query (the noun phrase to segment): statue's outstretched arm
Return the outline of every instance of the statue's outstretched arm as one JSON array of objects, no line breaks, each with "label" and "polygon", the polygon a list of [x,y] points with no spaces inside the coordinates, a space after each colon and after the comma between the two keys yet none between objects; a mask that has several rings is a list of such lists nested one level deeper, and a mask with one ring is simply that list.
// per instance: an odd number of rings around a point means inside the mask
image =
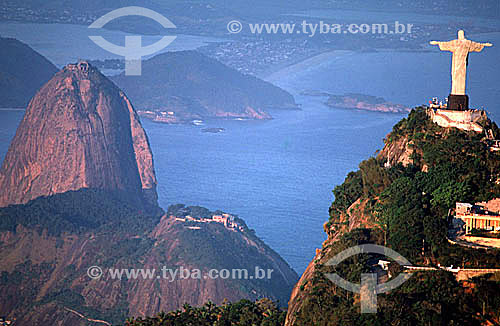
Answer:
[{"label": "statue's outstretched arm", "polygon": [[431,41],[430,44],[433,45],[439,45],[440,50],[443,51],[453,51],[455,47],[453,41],[442,42],[440,41]]},{"label": "statue's outstretched arm", "polygon": [[490,43],[484,43],[472,42],[470,47],[469,50],[471,52],[479,52],[485,47],[490,47],[493,45]]}]

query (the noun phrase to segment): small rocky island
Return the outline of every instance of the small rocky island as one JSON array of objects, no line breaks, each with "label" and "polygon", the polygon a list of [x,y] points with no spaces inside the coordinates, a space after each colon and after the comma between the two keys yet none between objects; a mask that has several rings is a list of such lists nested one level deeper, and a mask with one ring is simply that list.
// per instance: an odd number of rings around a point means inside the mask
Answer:
[{"label": "small rocky island", "polygon": [[401,104],[397,104],[386,101],[384,98],[375,96],[357,93],[347,93],[343,95],[334,95],[326,92],[313,90],[303,90],[300,95],[311,96],[316,96],[329,97],[325,104],[332,108],[353,109],[357,109],[371,111],[394,113],[406,113],[411,111],[411,109]]},{"label": "small rocky island", "polygon": [[387,101],[383,98],[369,95],[354,93],[349,93],[344,95],[329,95],[326,105],[337,108],[352,109],[359,109],[364,110],[381,112],[398,113],[406,113],[411,111],[410,108],[404,106],[400,104],[395,104]]}]

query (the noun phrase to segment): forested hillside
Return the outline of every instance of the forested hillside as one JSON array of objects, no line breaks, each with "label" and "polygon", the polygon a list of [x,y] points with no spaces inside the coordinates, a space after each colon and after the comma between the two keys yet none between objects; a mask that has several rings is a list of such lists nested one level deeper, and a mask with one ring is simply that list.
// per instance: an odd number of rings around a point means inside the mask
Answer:
[{"label": "forested hillside", "polygon": [[[497,181],[500,173],[500,156],[498,152],[490,151],[488,142],[482,134],[438,127],[429,120],[424,108],[417,108],[395,126],[385,141],[385,149],[394,147],[396,142],[403,142],[408,149],[391,155],[410,155],[408,164],[383,165],[388,161],[399,161],[385,154],[363,161],[359,166],[359,170],[349,173],[343,184],[334,188],[335,200],[330,208],[330,220],[324,225],[329,237],[296,286],[289,305],[286,325],[341,325],[345,324],[376,325],[396,324],[401,325],[481,325],[489,322],[499,323],[500,299],[494,293],[500,291],[500,278],[492,274],[458,282],[451,273],[440,271],[418,273],[396,290],[378,296],[378,314],[359,314],[359,297],[338,287],[326,278],[323,274],[335,272],[354,283],[359,283],[360,273],[369,271],[369,261],[376,259],[388,259],[372,254],[364,254],[347,259],[334,268],[326,265],[327,261],[341,251],[358,244],[373,243],[390,247],[406,257],[412,264],[422,266],[451,266],[489,268],[500,268],[500,250],[472,249],[450,244],[447,240],[448,212],[457,201],[474,203],[500,197],[500,186]],[[499,130],[495,123],[485,119],[482,126],[498,135]],[[393,263],[390,267],[393,275],[398,275],[402,268]]]}]

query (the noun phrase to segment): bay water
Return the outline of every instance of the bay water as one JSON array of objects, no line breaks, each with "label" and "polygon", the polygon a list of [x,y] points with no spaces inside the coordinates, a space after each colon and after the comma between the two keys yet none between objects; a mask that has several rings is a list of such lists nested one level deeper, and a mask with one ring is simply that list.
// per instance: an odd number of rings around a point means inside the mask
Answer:
[{"label": "bay water", "polygon": [[[181,203],[204,206],[212,210],[219,209],[239,215],[269,245],[287,260],[298,273],[302,273],[325,238],[322,226],[328,219],[328,209],[333,199],[332,188],[342,182],[348,172],[357,168],[358,164],[383,146],[383,138],[404,115],[330,108],[325,105],[326,98],[301,95],[306,89],[337,94],[352,92],[381,96],[392,102],[413,106],[426,103],[433,96],[445,97],[449,94],[451,56],[430,47],[426,52],[405,52],[387,51],[367,53],[335,52],[312,58],[269,75],[265,78],[291,92],[302,110],[292,111],[271,110],[274,120],[266,121],[207,120],[202,126],[157,124],[147,120],[142,121],[152,146],[158,180],[159,203],[166,209],[170,204]],[[72,35],[61,30],[59,37],[53,26],[41,26],[37,24],[19,24],[1,23],[0,35],[13,36],[29,44],[59,66],[72,62],[78,57],[103,58],[102,53],[86,52],[79,54],[80,44],[73,39],[88,34],[86,27],[70,25]],[[498,63],[500,44],[500,33],[476,35],[479,41],[490,41],[498,46],[486,49],[483,53],[470,55],[468,90],[472,106],[486,108],[494,120],[500,119],[500,76]],[[0,157],[2,161],[24,111],[1,109],[0,114]],[[213,40],[186,36],[185,43],[179,42],[176,49],[191,49]],[[220,133],[204,133],[201,128],[220,127],[226,129]],[[123,32],[106,31],[111,38],[123,38]],[[39,38],[32,36],[35,30],[45,37]],[[52,29],[50,33],[42,28]]]}]

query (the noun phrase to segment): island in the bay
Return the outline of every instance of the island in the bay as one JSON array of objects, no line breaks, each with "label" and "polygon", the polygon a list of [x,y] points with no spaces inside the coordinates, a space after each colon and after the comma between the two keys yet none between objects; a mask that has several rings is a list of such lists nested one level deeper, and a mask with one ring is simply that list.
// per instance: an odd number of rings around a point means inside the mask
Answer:
[{"label": "island in the bay", "polygon": [[401,104],[397,104],[386,101],[384,98],[375,96],[355,93],[348,93],[343,95],[330,95],[326,103],[330,107],[336,108],[353,109],[358,109],[362,110],[382,112],[397,113],[408,113],[411,109]]},{"label": "island in the bay", "polygon": [[170,124],[187,123],[209,119],[249,119],[264,120],[273,118],[268,109],[298,109],[292,94],[270,83],[253,76],[244,74],[196,51],[180,51],[160,54],[142,62],[142,76],[126,76],[122,73],[111,78],[130,98],[136,107],[139,115],[157,122]]},{"label": "island in the bay", "polygon": [[310,90],[303,90],[300,95],[311,96],[316,96],[327,97],[326,105],[333,108],[350,109],[355,109],[380,112],[395,113],[407,113],[411,111],[410,108],[401,104],[396,104],[385,100],[384,98],[371,95],[356,93],[347,93],[343,95],[334,95],[326,92]]}]

